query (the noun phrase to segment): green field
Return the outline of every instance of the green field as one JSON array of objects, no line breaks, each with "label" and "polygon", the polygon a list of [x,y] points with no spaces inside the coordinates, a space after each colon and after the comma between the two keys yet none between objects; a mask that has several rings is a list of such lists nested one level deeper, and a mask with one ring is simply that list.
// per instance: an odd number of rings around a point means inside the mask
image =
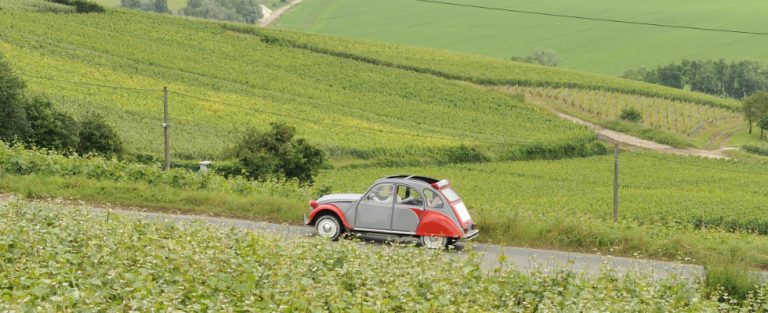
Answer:
[{"label": "green field", "polygon": [[[506,59],[515,56],[528,55],[536,49],[546,48],[555,50],[563,60],[562,67],[615,75],[621,74],[625,70],[641,66],[652,67],[686,59],[720,58],[733,59],[755,58],[768,63],[768,43],[763,36],[653,27],[534,15],[454,6],[410,0],[307,0],[283,16],[276,24],[279,28],[426,47],[491,56]],[[609,19],[710,28],[720,28],[767,33],[763,13],[765,2],[757,0],[749,0],[736,3],[713,0],[699,1],[687,0],[671,3],[662,0],[646,1],[576,1],[558,0],[536,1],[502,0],[452,0],[444,2]]]}]

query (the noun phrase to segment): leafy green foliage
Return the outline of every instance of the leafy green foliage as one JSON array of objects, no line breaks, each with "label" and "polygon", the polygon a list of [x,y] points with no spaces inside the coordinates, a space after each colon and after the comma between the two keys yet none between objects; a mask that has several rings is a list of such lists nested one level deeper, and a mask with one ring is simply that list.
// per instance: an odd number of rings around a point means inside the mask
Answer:
[{"label": "leafy green foliage", "polygon": [[77,13],[104,13],[105,11],[104,7],[92,2],[84,0],[45,0],[47,1],[74,7]]},{"label": "leafy green foliage", "polygon": [[768,67],[759,61],[755,60],[732,61],[728,64],[724,59],[714,60],[689,60],[685,59],[678,64],[674,63],[658,67],[650,71],[643,68],[631,71],[625,72],[624,77],[637,79],[648,82],[678,88],[688,87],[692,90],[720,96],[727,96],[732,98],[739,99],[762,90],[768,89]]},{"label": "leafy green foliage", "polygon": [[607,270],[592,278],[566,270],[535,270],[527,275],[506,267],[487,275],[474,256],[459,258],[447,253],[399,246],[370,246],[348,241],[333,243],[316,238],[290,238],[255,233],[244,230],[197,223],[180,224],[147,220],[114,212],[92,212],[86,209],[18,201],[0,206],[0,251],[5,261],[0,275],[5,283],[0,288],[0,309],[14,311],[40,310],[47,311],[90,310],[141,311],[267,311],[284,312],[307,311],[413,312],[464,311],[500,312],[521,311],[607,311],[636,310],[646,312],[676,311],[725,312],[759,307],[767,301],[761,296],[742,303],[717,303],[718,292],[705,297],[694,286],[677,279],[654,280],[651,276],[634,271],[620,275]]},{"label": "leafy green foliage", "polygon": [[[27,143],[37,147],[51,149],[61,151],[73,151],[78,147],[80,131],[78,123],[71,117],[54,109],[53,103],[45,97],[36,97],[26,102],[25,106],[27,117],[31,130]],[[88,140],[91,138],[84,138]]]},{"label": "leafy green foliage", "polygon": [[634,107],[632,107],[628,108],[622,109],[621,113],[619,116],[620,119],[631,122],[641,122],[642,120],[642,113]]},{"label": "leafy green foliage", "polygon": [[95,153],[108,157],[106,158],[119,157],[123,152],[123,145],[121,140],[116,132],[105,120],[100,114],[93,113],[86,116],[80,123],[79,142],[77,149],[78,153],[85,155],[86,154]]},{"label": "leafy green foliage", "polygon": [[[743,111],[745,118],[749,124],[749,132],[752,133],[752,123],[759,123],[768,116],[768,91],[763,91],[754,94],[744,99],[743,104]],[[764,130],[764,128],[759,125],[756,125],[760,128]]]},{"label": "leafy green foliage", "polygon": [[302,182],[311,183],[318,171],[325,161],[325,157],[323,152],[310,144],[302,138],[294,138],[296,131],[294,127],[280,123],[273,123],[268,131],[262,132],[255,129],[249,129],[234,149],[234,155],[239,161],[241,166],[250,178],[257,179],[262,179],[270,177],[284,177],[290,179],[295,178]]},{"label": "leafy green foliage", "polygon": [[768,156],[768,145],[757,145],[751,144],[753,145],[744,145],[740,148],[743,150],[753,154],[755,154],[763,156]]},{"label": "leafy green foliage", "polygon": [[734,264],[720,264],[713,262],[705,266],[705,271],[704,286],[709,297],[714,297],[722,302],[727,302],[732,299],[742,301],[755,294],[760,288],[760,279],[756,274],[748,270],[747,266]]},{"label": "leafy green foliage", "polygon": [[1,53],[0,55],[0,140],[8,142],[20,139],[25,139],[31,130],[29,127],[24,106],[23,91],[25,87],[24,82],[13,73],[10,66]]}]

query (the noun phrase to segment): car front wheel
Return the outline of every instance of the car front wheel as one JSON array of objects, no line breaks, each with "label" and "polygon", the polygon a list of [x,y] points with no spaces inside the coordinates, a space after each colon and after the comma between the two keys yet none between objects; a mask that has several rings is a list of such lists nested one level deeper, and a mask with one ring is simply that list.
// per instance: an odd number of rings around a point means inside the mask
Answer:
[{"label": "car front wheel", "polygon": [[341,233],[341,225],[336,217],[328,215],[326,215],[319,218],[316,223],[317,234],[321,237],[327,238],[334,241],[338,239]]},{"label": "car front wheel", "polygon": [[446,237],[434,236],[422,236],[420,240],[422,245],[430,249],[437,249],[444,248],[446,247],[448,243],[448,239]]}]

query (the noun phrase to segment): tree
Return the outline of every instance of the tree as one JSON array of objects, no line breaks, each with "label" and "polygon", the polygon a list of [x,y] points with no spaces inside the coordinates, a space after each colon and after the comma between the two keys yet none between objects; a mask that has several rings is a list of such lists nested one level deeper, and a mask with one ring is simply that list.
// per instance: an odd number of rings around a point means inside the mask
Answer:
[{"label": "tree", "polygon": [[24,104],[23,91],[25,87],[23,81],[14,75],[9,64],[5,61],[4,57],[0,54],[0,140],[11,142],[15,140],[26,139],[31,130],[26,115],[24,108]]},{"label": "tree", "polygon": [[768,115],[765,115],[757,124],[758,126],[761,130],[760,139],[764,138],[765,130],[768,130]]},{"label": "tree", "polygon": [[212,19],[249,23],[253,24],[257,22],[262,18],[262,14],[259,8],[259,0],[189,0],[186,7],[180,11],[183,15]]},{"label": "tree", "polygon": [[765,118],[768,114],[768,91],[763,91],[754,94],[744,99],[743,104],[743,112],[745,117],[749,124],[749,133],[752,134],[752,126],[754,122],[759,122]]},{"label": "tree", "polygon": [[91,113],[84,118],[80,123],[79,142],[77,152],[83,155],[93,153],[102,155],[109,158],[122,156],[123,146],[122,142],[117,134],[111,126],[107,124],[102,116],[97,114]]},{"label": "tree", "polygon": [[302,138],[295,138],[295,128],[282,123],[272,123],[270,130],[263,132],[250,128],[234,149],[235,156],[238,160],[240,165],[247,173],[250,178],[261,179],[273,176],[289,178],[296,178],[303,183],[313,183],[313,177],[324,163],[325,159],[324,153],[319,149],[312,146]]},{"label": "tree", "polygon": [[63,151],[69,150],[74,151],[77,147],[79,140],[79,125],[73,118],[61,112],[55,110],[53,104],[48,99],[41,97],[37,97],[27,101],[25,108],[27,116],[31,129],[30,135],[26,141],[33,146]]}]

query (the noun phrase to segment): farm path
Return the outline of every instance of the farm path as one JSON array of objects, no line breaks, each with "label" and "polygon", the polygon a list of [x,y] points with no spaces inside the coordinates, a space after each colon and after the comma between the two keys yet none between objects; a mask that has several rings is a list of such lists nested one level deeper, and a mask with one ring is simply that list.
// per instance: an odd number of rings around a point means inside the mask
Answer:
[{"label": "farm path", "polygon": [[[501,266],[511,266],[521,271],[526,272],[537,269],[544,271],[555,271],[563,269],[569,269],[575,272],[590,275],[595,275],[603,268],[609,269],[618,273],[625,273],[631,270],[639,270],[660,280],[673,274],[691,280],[699,279],[703,273],[703,266],[636,258],[618,257],[594,254],[577,253],[477,243],[459,243],[455,255],[459,257],[465,256],[470,251],[476,252],[479,256],[482,268],[488,272]],[[225,227],[234,227],[262,233],[269,233],[287,237],[304,236],[311,236],[315,234],[314,228],[296,225],[271,223],[267,222],[197,215],[174,214],[151,212],[134,208],[129,209],[113,208],[91,205],[79,202],[78,206],[83,206],[87,208],[95,215],[101,215],[107,212],[124,214],[160,222],[185,223],[200,221],[214,225]],[[13,195],[0,194],[0,205],[4,205],[16,199]],[[38,200],[47,203],[57,205],[67,205],[73,202],[60,200]],[[366,241],[381,243],[383,238],[365,237]],[[501,262],[501,258],[507,261]]]},{"label": "farm path", "polygon": [[552,110],[552,112],[561,118],[579,124],[584,125],[592,129],[598,134],[598,138],[613,142],[656,151],[664,153],[691,156],[695,156],[716,159],[729,159],[723,152],[730,148],[725,148],[717,150],[705,150],[689,148],[685,149],[677,148],[647,140],[623,133],[608,129],[581,119],[558,111]]},{"label": "farm path", "polygon": [[303,2],[303,0],[295,0],[290,3],[273,11],[271,15],[266,18],[259,21],[258,25],[264,27],[268,26],[275,21],[283,14],[289,10],[290,8]]}]

